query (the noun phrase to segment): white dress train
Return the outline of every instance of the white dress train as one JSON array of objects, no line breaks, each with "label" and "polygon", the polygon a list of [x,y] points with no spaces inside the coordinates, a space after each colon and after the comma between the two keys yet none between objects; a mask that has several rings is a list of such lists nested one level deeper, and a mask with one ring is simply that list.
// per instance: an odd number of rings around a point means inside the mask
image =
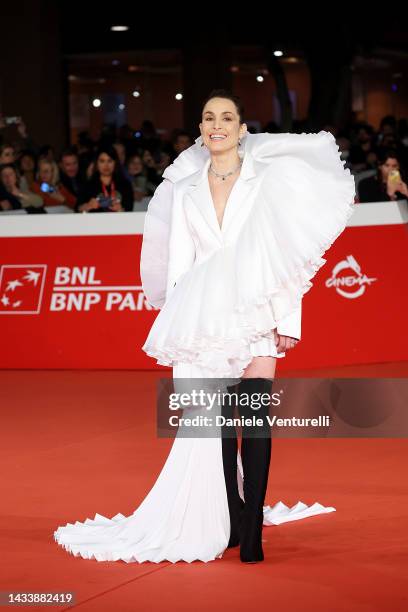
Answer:
[{"label": "white dress train", "polygon": [[[206,562],[222,557],[228,543],[230,534],[230,520],[223,465],[221,437],[183,437],[183,429],[180,427],[162,470],[150,491],[134,513],[128,516],[119,513],[111,518],[96,513],[94,519],[88,518],[83,522],[68,523],[54,531],[54,540],[73,555],[98,561],[153,562],[169,561],[174,563],[179,561],[192,562],[196,560]],[[326,507],[316,502],[309,506],[300,501],[291,508],[280,501],[272,506],[264,506],[264,526],[275,525],[316,515],[335,511],[334,507]],[[181,362],[173,368],[175,391],[177,390],[177,378],[209,378],[213,375],[201,367]],[[243,478],[241,458],[238,450],[237,463],[237,475],[240,494],[243,499]],[[194,414],[198,414],[196,407]]]}]

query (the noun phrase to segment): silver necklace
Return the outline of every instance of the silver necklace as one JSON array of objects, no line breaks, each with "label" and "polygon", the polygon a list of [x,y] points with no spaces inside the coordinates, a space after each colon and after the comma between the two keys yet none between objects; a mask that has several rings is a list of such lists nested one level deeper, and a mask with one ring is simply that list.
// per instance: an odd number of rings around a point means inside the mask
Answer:
[{"label": "silver necklace", "polygon": [[238,165],[234,170],[229,172],[225,174],[218,173],[212,168],[212,164],[210,164],[209,168],[212,173],[223,180],[225,180],[226,177],[231,175],[235,173],[240,167],[242,165],[242,161],[241,159]]}]

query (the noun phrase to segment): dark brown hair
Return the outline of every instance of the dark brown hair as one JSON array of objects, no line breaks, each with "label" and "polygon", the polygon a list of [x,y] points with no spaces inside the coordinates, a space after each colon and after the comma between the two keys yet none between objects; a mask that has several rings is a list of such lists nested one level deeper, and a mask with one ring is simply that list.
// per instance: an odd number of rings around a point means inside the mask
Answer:
[{"label": "dark brown hair", "polygon": [[231,100],[234,104],[237,112],[239,116],[239,120],[241,124],[244,122],[243,115],[244,117],[244,110],[243,105],[241,99],[237,96],[233,94],[228,89],[213,89],[210,93],[204,100],[202,106],[202,110],[207,103],[207,102],[213,98],[218,97],[227,99]]}]

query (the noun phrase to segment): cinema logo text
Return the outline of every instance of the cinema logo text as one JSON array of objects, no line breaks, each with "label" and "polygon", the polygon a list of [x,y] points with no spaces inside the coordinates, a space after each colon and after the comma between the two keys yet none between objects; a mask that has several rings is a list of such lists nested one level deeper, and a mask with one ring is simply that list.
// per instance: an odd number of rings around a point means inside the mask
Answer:
[{"label": "cinema logo text", "polygon": [[331,277],[326,280],[325,284],[327,288],[334,288],[337,293],[344,298],[353,299],[360,298],[377,278],[368,277],[365,273],[362,272],[361,267],[353,255],[347,255],[345,259],[337,263],[333,268]]}]

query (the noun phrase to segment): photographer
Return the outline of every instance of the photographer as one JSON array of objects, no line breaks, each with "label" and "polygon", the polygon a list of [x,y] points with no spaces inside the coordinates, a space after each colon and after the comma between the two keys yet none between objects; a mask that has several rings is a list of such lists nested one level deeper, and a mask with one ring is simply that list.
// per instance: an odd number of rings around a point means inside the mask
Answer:
[{"label": "photographer", "polygon": [[61,183],[55,181],[54,176],[54,168],[53,163],[47,159],[43,158],[38,161],[38,168],[37,179],[32,185],[32,191],[41,196],[43,202],[45,206],[50,206],[65,205],[71,208],[74,208],[76,199]]},{"label": "photographer", "polygon": [[75,208],[79,212],[120,212],[133,210],[133,192],[131,184],[123,175],[120,169],[120,165],[117,153],[114,147],[107,145],[99,148],[96,154],[95,164],[93,173],[79,196],[77,204]]},{"label": "photographer", "polygon": [[397,153],[392,149],[383,151],[379,155],[379,167],[376,175],[361,180],[358,185],[359,201],[363,203],[374,202],[391,201],[408,197],[408,188],[401,175],[404,174],[400,168],[400,161]]},{"label": "photographer", "polygon": [[[10,204],[10,206],[3,206],[1,207],[7,209],[14,208],[25,208],[27,209],[31,207],[39,208],[43,206],[43,202],[41,197],[27,188],[25,184],[21,181],[19,174],[14,165],[10,164],[5,164],[0,167],[0,182],[5,191],[5,195],[3,199],[7,200]],[[11,204],[17,199],[20,205],[19,206]]]},{"label": "photographer", "polygon": [[78,197],[85,185],[86,180],[80,170],[78,155],[72,147],[64,150],[61,156],[59,165],[60,171],[60,182],[71,195],[72,197],[72,205],[74,208]]}]

